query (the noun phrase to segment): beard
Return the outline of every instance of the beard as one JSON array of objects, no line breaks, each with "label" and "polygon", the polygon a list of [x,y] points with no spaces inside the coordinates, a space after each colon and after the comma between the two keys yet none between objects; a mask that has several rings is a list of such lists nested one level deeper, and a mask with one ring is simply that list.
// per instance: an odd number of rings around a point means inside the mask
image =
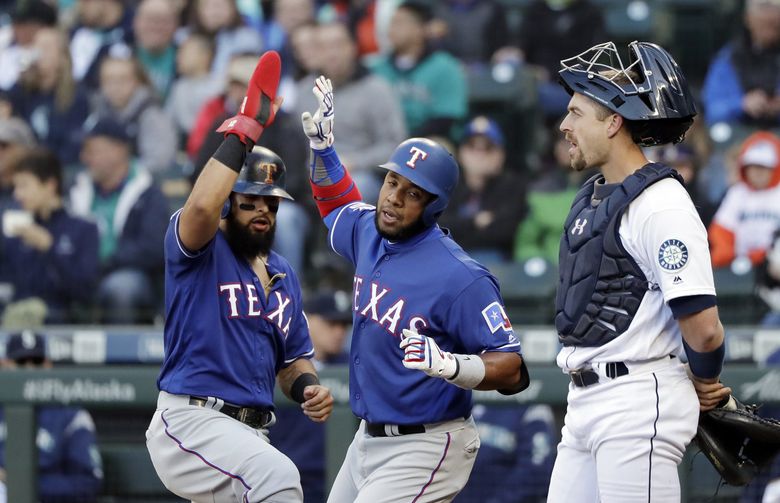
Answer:
[{"label": "beard", "polygon": [[239,224],[232,213],[226,217],[226,238],[231,249],[237,254],[246,257],[255,257],[259,255],[267,255],[270,251],[273,244],[275,232],[275,221],[271,223],[267,231],[260,233],[253,232],[246,227]]},{"label": "beard", "polygon": [[377,210],[375,214],[375,226],[378,233],[381,237],[390,241],[402,241],[410,238],[424,231],[427,227],[424,223],[421,214],[414,222],[395,231],[391,232],[383,230],[380,226],[379,218],[380,210]]}]

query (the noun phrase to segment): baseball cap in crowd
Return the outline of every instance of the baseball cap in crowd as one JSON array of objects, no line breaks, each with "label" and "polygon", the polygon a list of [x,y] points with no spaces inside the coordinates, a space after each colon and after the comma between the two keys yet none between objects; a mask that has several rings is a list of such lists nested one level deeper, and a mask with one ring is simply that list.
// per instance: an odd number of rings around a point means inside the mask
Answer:
[{"label": "baseball cap in crowd", "polygon": [[49,3],[42,0],[25,0],[23,1],[17,1],[15,7],[11,13],[12,22],[20,24],[23,23],[37,23],[46,26],[55,26],[57,23],[57,9]]},{"label": "baseball cap in crowd", "polygon": [[101,118],[90,127],[87,127],[85,134],[86,138],[101,136],[110,138],[121,142],[128,143],[130,142],[130,137],[126,129],[122,124],[115,120],[110,118]]},{"label": "baseball cap in crowd", "polygon": [[308,314],[315,314],[321,316],[329,321],[347,323],[351,322],[352,318],[351,303],[349,295],[343,291],[337,291],[327,290],[312,294],[308,300],[304,304],[304,311]]},{"label": "baseball cap in crowd", "polygon": [[776,145],[768,140],[759,140],[748,146],[741,154],[739,158],[739,162],[740,166],[757,166],[774,169],[778,164],[778,153]]},{"label": "baseball cap in crowd", "polygon": [[505,139],[500,127],[497,122],[485,116],[478,116],[474,118],[466,125],[462,139],[463,143],[473,136],[481,135],[487,137],[493,144],[500,146],[504,146]]},{"label": "baseball cap in crowd", "polygon": [[31,361],[37,364],[42,364],[46,356],[45,347],[45,340],[43,336],[30,330],[26,330],[22,332],[10,335],[6,343],[6,358],[14,361],[18,363],[22,363],[26,361]]},{"label": "baseball cap in crowd", "polygon": [[0,119],[0,143],[5,144],[16,144],[24,146],[31,146],[35,144],[35,138],[30,128],[24,120],[17,117]]}]

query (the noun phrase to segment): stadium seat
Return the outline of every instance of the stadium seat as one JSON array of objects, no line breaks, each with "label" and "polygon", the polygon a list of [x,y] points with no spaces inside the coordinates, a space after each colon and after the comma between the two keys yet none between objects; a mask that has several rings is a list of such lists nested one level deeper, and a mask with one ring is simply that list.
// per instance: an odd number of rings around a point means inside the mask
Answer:
[{"label": "stadium seat", "polygon": [[490,266],[490,270],[498,279],[508,315],[514,324],[533,325],[551,325],[555,315],[554,300],[558,280],[557,267],[541,259],[530,259],[524,262],[507,262]]}]

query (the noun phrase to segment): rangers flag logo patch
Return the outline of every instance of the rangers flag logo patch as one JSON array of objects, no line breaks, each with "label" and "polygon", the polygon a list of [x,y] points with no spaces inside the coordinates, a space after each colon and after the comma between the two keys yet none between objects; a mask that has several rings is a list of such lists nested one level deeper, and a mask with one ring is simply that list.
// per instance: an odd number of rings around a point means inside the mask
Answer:
[{"label": "rangers flag logo patch", "polygon": [[482,314],[492,334],[495,333],[498,329],[502,328],[506,331],[511,331],[512,327],[511,323],[505,312],[503,307],[497,302],[493,302],[487,306],[482,310]]},{"label": "rangers flag logo patch", "polygon": [[681,269],[687,264],[689,255],[687,248],[682,241],[675,239],[668,239],[661,244],[658,254],[658,260],[661,267],[669,271],[677,271]]}]

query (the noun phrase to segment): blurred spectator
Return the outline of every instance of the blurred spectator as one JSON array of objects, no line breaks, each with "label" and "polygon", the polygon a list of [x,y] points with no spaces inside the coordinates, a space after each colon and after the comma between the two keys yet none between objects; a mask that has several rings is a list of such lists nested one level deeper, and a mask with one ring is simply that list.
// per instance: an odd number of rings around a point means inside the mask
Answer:
[{"label": "blurred spectator", "polygon": [[[286,190],[295,199],[280,205],[277,215],[277,226],[273,247],[274,251],[283,256],[297,272],[303,271],[306,262],[305,249],[312,217],[319,218],[311,197],[308,172],[308,140],[301,133],[300,116],[294,116],[281,109],[276,116],[273,127],[266,129],[257,144],[274,150],[284,161],[287,168]],[[209,101],[203,108],[190,137],[191,143],[197,134],[202,136],[194,161],[194,171],[190,177],[193,183],[207,161],[223,141],[223,134],[215,131],[223,121],[237,112],[258,59],[257,55],[239,55],[232,58],[229,70],[229,82],[225,93]]]},{"label": "blurred spectator", "polygon": [[42,0],[30,0],[23,2],[16,2],[16,6],[11,13],[12,29],[12,37],[8,46],[0,46],[0,69],[0,89],[7,90],[15,84],[22,70],[31,64],[35,56],[33,45],[35,35],[40,28],[47,27],[55,27],[57,23],[57,12],[55,8]]},{"label": "blurred spectator", "polygon": [[[319,26],[316,32],[316,40],[320,50],[320,63],[319,68],[324,76],[330,79],[339,97],[339,156],[366,201],[377,201],[383,178],[376,167],[390,157],[396,146],[407,137],[402,109],[395,92],[385,80],[378,76],[370,73],[358,62],[356,45],[346,25],[337,21]],[[294,115],[299,118],[302,112],[317,109],[317,102],[312,90],[315,81],[305,78],[299,84],[297,90],[298,98]]]},{"label": "blurred spectator", "polygon": [[431,25],[436,47],[446,51],[466,64],[489,63],[496,51],[509,45],[509,32],[506,11],[503,5],[495,0],[446,0],[435,3],[434,14],[435,19]]},{"label": "blurred spectator", "polygon": [[77,85],[72,76],[71,62],[64,34],[55,28],[41,28],[36,33],[33,44],[35,51],[34,61],[21,74],[17,83],[8,93],[7,98],[11,105],[14,115],[24,118],[31,127],[40,141],[53,151],[64,165],[77,162],[81,139],[80,131],[88,112],[87,96],[83,87]]},{"label": "blurred spectator", "polygon": [[557,82],[557,77],[561,59],[584,51],[590,47],[607,39],[603,16],[600,8],[594,5],[588,0],[533,0],[524,12],[523,18],[519,31],[519,47],[526,64],[532,65],[537,75],[538,82],[539,100],[546,117],[556,120],[565,112],[570,97]]},{"label": "blurred spectator", "polygon": [[648,152],[648,156],[655,162],[661,163],[673,168],[682,176],[686,190],[690,196],[704,225],[708,227],[715,213],[717,207],[709,201],[705,191],[701,190],[698,180],[700,166],[700,162],[693,148],[686,144],[668,144]]},{"label": "blurred spectator", "polygon": [[[320,46],[317,37],[318,27],[316,23],[312,22],[303,24],[297,27],[290,33],[289,38],[292,58],[290,63],[293,67],[291,74],[294,83],[298,83],[302,80],[308,78],[313,79],[317,76],[315,72],[319,72],[320,62]],[[285,103],[288,101],[285,96]]]},{"label": "blurred spectator", "polygon": [[[85,409],[75,407],[43,406],[36,409],[37,433],[36,437],[38,469],[37,481],[38,501],[42,503],[88,503],[95,502],[103,481],[102,461],[97,445],[95,427],[92,417]],[[3,362],[3,368],[50,369],[52,365],[45,352],[45,341],[43,337],[30,331],[10,335],[6,344],[6,358]],[[15,453],[5,453],[6,429],[4,413],[0,411],[0,481],[5,479],[3,468],[6,464],[6,458],[11,459]]]},{"label": "blurred spectator", "polygon": [[213,125],[219,120],[231,117],[237,113],[244,97],[247,85],[259,58],[259,54],[253,53],[235,54],[231,59],[226,71],[225,82],[222,93],[206,101],[199,110],[187,141],[186,150],[195,167],[195,172],[192,177],[193,182],[204,165],[221,141],[213,149],[209,148],[203,155],[199,155],[206,139],[221,123]]},{"label": "blurred spectator", "polygon": [[738,164],[741,181],[729,188],[709,228],[712,262],[715,267],[725,267],[737,259],[755,266],[761,263],[770,245],[773,232],[780,224],[780,138],[769,132],[760,131],[747,138],[741,147],[738,159]]},{"label": "blurred spectator", "polygon": [[[337,20],[346,24],[354,35],[359,57],[363,59],[368,59],[377,55],[381,52],[379,40],[380,36],[379,31],[386,32],[390,16],[400,0],[335,0],[320,7],[317,16],[321,22],[330,22]],[[382,38],[388,38],[383,33]],[[387,46],[386,42],[382,45]]]},{"label": "blurred spectator", "polygon": [[479,404],[472,410],[479,432],[481,445],[469,481],[454,501],[458,503],[540,503],[545,502],[554,460],[557,433],[552,409],[546,405],[487,406]]},{"label": "blurred spectator", "polygon": [[120,122],[130,137],[134,155],[138,157],[146,169],[157,175],[170,171],[174,166],[178,143],[178,139],[173,121],[164,111],[139,61],[134,56],[124,57],[108,56],[102,62],[100,68],[100,85],[99,92],[93,103],[91,120],[96,121],[103,118],[110,118]]},{"label": "blurred spectator", "polygon": [[190,5],[190,17],[189,28],[192,32],[209,37],[214,42],[215,50],[211,66],[211,76],[217,82],[223,82],[231,58],[236,54],[249,53],[261,53],[264,49],[264,45],[260,35],[250,27],[245,25],[236,4],[236,0],[194,0]]},{"label": "blurred spectator", "polygon": [[427,4],[417,0],[408,0],[399,6],[392,18],[389,35],[393,52],[376,63],[372,70],[388,81],[398,94],[404,113],[408,130],[411,136],[421,136],[438,135],[448,137],[455,122],[465,117],[467,112],[467,87],[465,75],[458,61],[446,52],[432,50],[427,39],[427,24],[431,19],[431,11]]},{"label": "blurred spectator", "polygon": [[[283,62],[292,58],[292,52],[289,42],[289,36],[300,26],[314,22],[315,18],[315,0],[271,0],[271,14],[266,21],[260,28],[264,45],[264,50],[277,50],[281,54]],[[287,75],[291,69],[283,67],[282,71]]]},{"label": "blurred spectator", "polygon": [[526,211],[525,187],[521,179],[514,171],[505,169],[506,157],[504,135],[496,122],[484,116],[479,116],[468,122],[458,149],[458,157],[462,172],[462,182],[457,185],[451,197],[450,204],[440,219],[440,226],[449,228],[462,247],[477,260],[485,262],[508,259],[511,255],[514,234]]},{"label": "blurred spectator", "polygon": [[161,100],[165,100],[176,76],[176,46],[174,42],[174,35],[178,27],[179,15],[174,3],[168,0],[142,0],[138,6],[134,17],[133,26],[135,41],[135,53],[158,96]]},{"label": "blurred spectator", "polygon": [[757,280],[758,294],[766,303],[771,310],[765,316],[761,324],[766,327],[780,328],[780,226],[775,231],[772,237],[771,244],[768,250],[764,261],[758,269]]},{"label": "blurred spectator", "polygon": [[8,207],[14,205],[13,195],[12,172],[11,167],[17,157],[23,153],[25,147],[29,147],[35,144],[35,140],[34,135],[24,120],[14,117],[9,118],[0,118],[0,214]]},{"label": "blurred spectator", "polygon": [[[273,445],[292,460],[300,473],[305,503],[322,503],[326,502],[325,493],[325,425],[314,423],[306,418],[299,407],[289,406],[276,408],[277,424],[270,429],[269,437]],[[326,290],[312,294],[304,304],[304,308],[315,353],[312,362],[318,371],[329,365],[348,363],[348,353],[345,349],[345,344],[348,334],[348,327],[352,320],[351,299],[347,292]]]},{"label": "blurred spectator", "polygon": [[191,33],[179,46],[176,57],[177,72],[179,76],[173,83],[171,91],[165,104],[165,110],[175,123],[181,140],[177,143],[183,146],[195,123],[198,114],[205,103],[210,99],[218,95],[224,86],[222,82],[217,82],[210,76],[210,68],[214,52],[213,42],[206,36]]},{"label": "blurred spectator", "polygon": [[157,291],[162,280],[163,258],[163,242],[170,214],[168,202],[143,164],[132,160],[130,138],[120,124],[110,119],[102,119],[88,132],[81,152],[86,171],[79,174],[70,192],[70,202],[75,214],[92,218],[97,222],[100,235],[101,278],[97,293],[101,314],[101,322],[131,324],[151,321],[158,306]]},{"label": "blurred spectator", "polygon": [[124,0],[77,0],[77,23],[71,35],[70,42],[70,52],[73,62],[73,75],[75,79],[90,89],[96,89],[98,85],[98,78],[100,61],[114,50],[127,51],[133,44],[133,34],[132,29],[133,13],[130,7],[126,7]]},{"label": "blurred spectator", "polygon": [[542,170],[528,188],[528,214],[518,227],[514,247],[514,260],[523,261],[533,258],[539,257],[557,265],[562,229],[574,198],[582,183],[594,174],[594,170],[579,172],[571,169],[568,151],[570,144],[556,126],[548,128],[552,146],[542,162]]},{"label": "blurred spectator", "polygon": [[31,150],[17,160],[13,168],[14,195],[21,210],[6,210],[3,214],[3,232],[0,240],[0,280],[9,282],[15,290],[11,301],[16,302],[31,298],[40,298],[46,305],[48,323],[63,323],[75,321],[71,310],[77,302],[87,307],[96,282],[99,269],[98,254],[98,231],[94,223],[69,214],[63,207],[62,169],[58,160],[51,152],[41,149]]},{"label": "blurred spectator", "polygon": [[702,98],[706,120],[709,125],[719,122],[742,122],[766,128],[777,126],[780,115],[780,96],[776,93],[780,87],[780,3],[775,0],[747,0],[745,4],[744,27],[736,37],[718,52],[710,64],[702,90]]}]

